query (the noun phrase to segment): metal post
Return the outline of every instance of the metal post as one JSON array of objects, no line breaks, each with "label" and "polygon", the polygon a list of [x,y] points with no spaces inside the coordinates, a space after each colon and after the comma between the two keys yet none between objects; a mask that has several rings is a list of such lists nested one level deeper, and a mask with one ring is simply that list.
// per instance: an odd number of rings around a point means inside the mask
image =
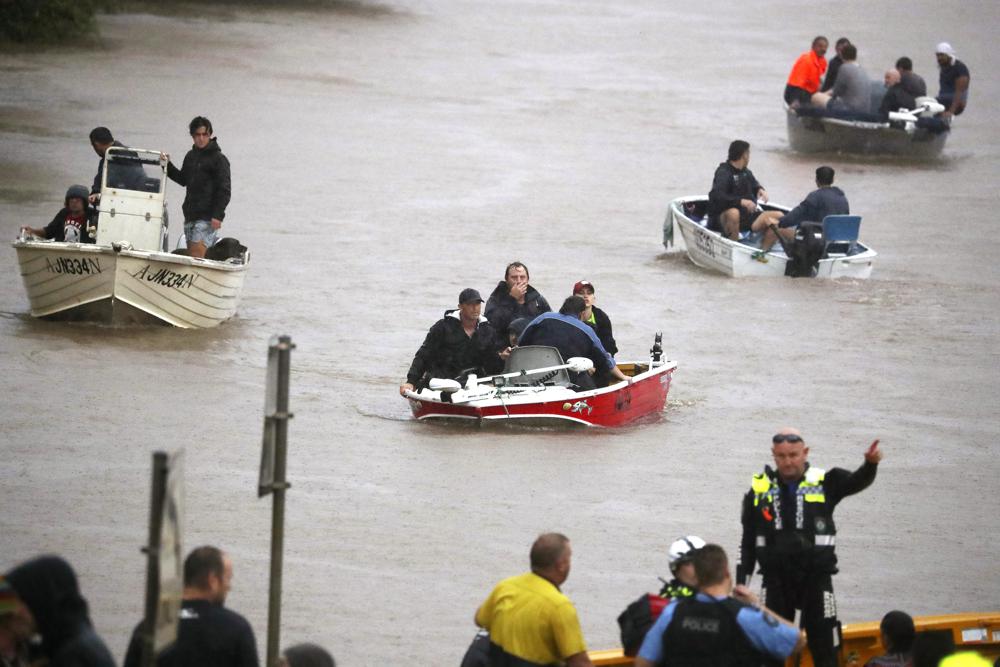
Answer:
[{"label": "metal post", "polygon": [[154,647],[156,615],[159,602],[160,570],[160,544],[168,462],[168,455],[164,452],[154,452],[152,475],[148,546],[143,550],[147,556],[147,575],[145,599],[145,615],[141,637],[142,645],[142,657],[141,664],[145,667],[153,667],[155,660],[155,651]]},{"label": "metal post", "polygon": [[291,350],[294,346],[289,336],[279,336],[277,346],[279,350],[275,423],[274,474],[272,488],[273,498],[272,515],[270,581],[266,667],[278,667],[280,635],[284,524],[285,492],[289,486],[286,481],[286,461],[288,420],[291,416],[288,411],[290,359]]}]

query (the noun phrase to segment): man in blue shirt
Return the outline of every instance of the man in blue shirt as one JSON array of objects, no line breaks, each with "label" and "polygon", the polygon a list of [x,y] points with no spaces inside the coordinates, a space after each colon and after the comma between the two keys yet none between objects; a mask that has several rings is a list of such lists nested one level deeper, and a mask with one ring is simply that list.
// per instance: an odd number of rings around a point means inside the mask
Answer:
[{"label": "man in blue shirt", "polygon": [[[592,360],[597,372],[610,375],[621,382],[630,380],[617,367],[614,359],[606,350],[593,329],[582,321],[581,316],[586,309],[586,302],[580,296],[571,296],[565,300],[558,313],[543,313],[529,323],[519,339],[519,345],[543,345],[557,348],[565,362],[572,357],[586,357]],[[571,378],[576,385],[585,390],[596,388],[596,384],[589,373],[571,374]]]},{"label": "man in blue shirt", "polygon": [[760,607],[756,598],[745,586],[733,587],[727,556],[720,545],[709,544],[695,552],[694,563],[700,591],[693,597],[673,601],[663,612],[647,634],[635,662],[636,667],[710,667],[721,664],[755,667],[766,659],[783,660],[805,646],[805,635],[787,621]]}]

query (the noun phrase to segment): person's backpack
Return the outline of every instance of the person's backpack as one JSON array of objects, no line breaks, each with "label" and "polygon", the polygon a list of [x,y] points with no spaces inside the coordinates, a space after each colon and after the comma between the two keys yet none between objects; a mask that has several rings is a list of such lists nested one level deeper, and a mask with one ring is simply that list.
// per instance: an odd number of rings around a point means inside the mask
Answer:
[{"label": "person's backpack", "polygon": [[787,246],[786,251],[789,257],[785,270],[785,275],[792,277],[812,277],[816,275],[818,263],[824,252],[825,246],[822,231],[822,224],[814,222],[803,222],[797,228],[794,240]]},{"label": "person's backpack", "polygon": [[655,594],[647,593],[628,605],[626,609],[620,614],[617,620],[620,627],[621,638],[624,654],[631,657],[637,654],[648,631],[670,601]]}]

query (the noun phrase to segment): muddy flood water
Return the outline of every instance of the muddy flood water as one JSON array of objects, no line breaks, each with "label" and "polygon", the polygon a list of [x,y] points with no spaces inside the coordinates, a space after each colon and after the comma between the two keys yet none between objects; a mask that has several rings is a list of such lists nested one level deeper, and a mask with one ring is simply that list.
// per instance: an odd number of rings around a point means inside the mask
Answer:
[{"label": "muddy flood water", "polygon": [[[252,261],[238,317],[215,330],[121,329],[33,320],[10,246],[0,259],[0,570],[43,551],[61,553],[76,566],[97,627],[119,660],[142,609],[151,451],[185,449],[184,548],[215,543],[232,554],[236,573],[228,604],[251,620],[264,655],[271,502],[256,499],[267,339],[282,332],[294,339],[282,643],[318,641],[344,664],[455,665],[474,634],[472,614],[497,580],[526,570],[529,544],[540,531],[560,530],[574,541],[573,571],[563,589],[575,601],[590,648],[618,645],[616,617],[627,603],[668,575],[666,548],[675,537],[693,533],[737,551],[740,498],[769,457],[770,435],[786,423],[803,428],[815,466],[856,468],[872,438],[880,438],[886,456],[874,486],[837,509],[841,572],[834,580],[843,621],[876,620],[893,607],[920,614],[996,609],[1000,596],[997,561],[1000,413],[1000,263],[996,262],[1000,109],[994,45],[1000,5],[993,2],[831,3],[821,9],[785,0],[759,2],[401,0],[321,9],[211,8],[174,15],[124,14],[100,17],[100,46],[0,53],[0,234],[13,241],[20,224],[45,225],[71,183],[91,183],[97,160],[86,140],[91,127],[105,124],[126,144],[184,155],[190,118],[207,115],[232,166],[234,191],[223,231],[250,246]],[[415,422],[397,389],[427,329],[468,285],[488,293],[515,258],[529,265],[532,284],[557,305],[580,279],[590,280],[614,324],[622,360],[644,359],[658,329],[678,368],[666,411],[650,423],[614,431],[455,428]],[[735,137],[752,142],[751,168],[776,202],[794,205],[811,189],[815,167],[830,163],[862,224],[862,238],[880,253],[871,281],[729,279],[693,267],[681,249],[661,246],[661,224],[670,198],[707,192],[714,169]],[[928,162],[799,155],[789,151],[780,96],[791,63],[817,33],[850,36],[869,75],[876,76],[905,54],[936,93],[935,43],[948,39],[972,72],[971,99],[940,159]],[[170,183],[171,236],[180,233],[182,188]]]}]

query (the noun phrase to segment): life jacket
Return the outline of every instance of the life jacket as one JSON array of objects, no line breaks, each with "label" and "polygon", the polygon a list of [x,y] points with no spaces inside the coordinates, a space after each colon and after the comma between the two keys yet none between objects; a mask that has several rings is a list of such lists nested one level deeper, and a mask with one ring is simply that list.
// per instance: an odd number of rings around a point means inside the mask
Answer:
[{"label": "life jacket", "polygon": [[679,601],[670,623],[663,635],[663,657],[661,664],[665,667],[758,667],[764,659],[763,655],[754,648],[738,624],[736,615],[746,605],[732,598],[708,601],[693,597]]},{"label": "life jacket", "polygon": [[762,570],[766,570],[768,565],[793,560],[806,571],[836,573],[835,541],[836,529],[824,490],[825,470],[808,466],[795,491],[793,516],[785,516],[782,511],[781,492],[783,484],[771,468],[766,467],[764,472],[753,476],[751,489],[754,497],[753,514],[755,534],[755,554]]}]

